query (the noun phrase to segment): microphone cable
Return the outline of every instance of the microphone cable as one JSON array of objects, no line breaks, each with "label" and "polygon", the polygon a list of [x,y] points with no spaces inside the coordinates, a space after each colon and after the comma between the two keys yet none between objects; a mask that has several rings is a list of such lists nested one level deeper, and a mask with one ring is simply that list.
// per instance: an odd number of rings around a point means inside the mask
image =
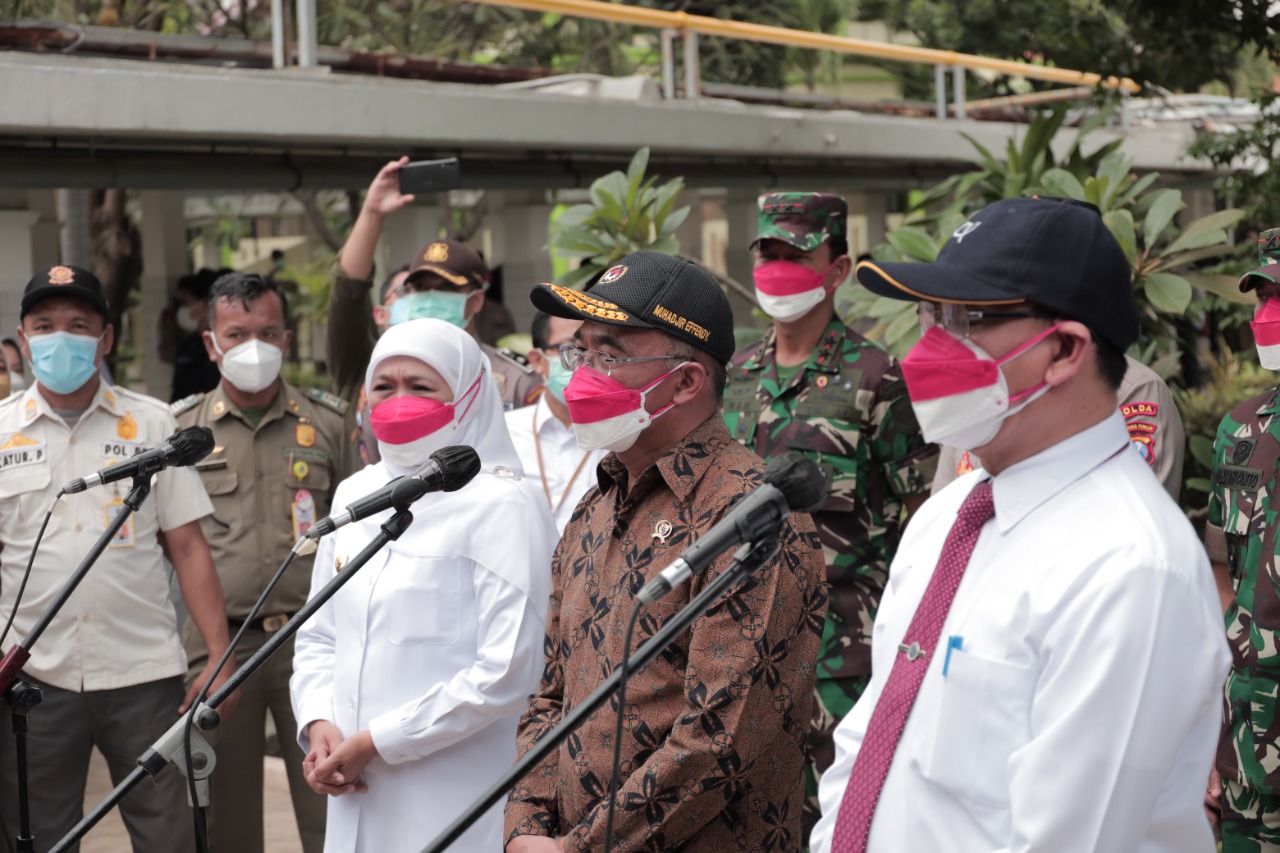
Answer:
[{"label": "microphone cable", "polygon": [[618,791],[620,787],[620,757],[626,705],[626,692],[633,634],[639,615],[644,605],[637,599],[633,604],[625,633],[623,652],[619,666],[619,687],[617,693],[617,709],[611,773],[608,791],[608,802],[605,835],[604,853],[611,853],[613,844],[613,832]]},{"label": "microphone cable", "polygon": [[232,656],[247,630],[256,619],[267,599],[296,557],[298,552],[292,549],[254,604],[235,635],[230,641],[226,650],[186,711],[183,732],[183,748],[188,791],[192,805],[197,853],[208,853],[207,840],[207,829],[204,810],[199,804],[191,752],[191,734],[194,723],[194,715],[206,699],[213,683]]}]

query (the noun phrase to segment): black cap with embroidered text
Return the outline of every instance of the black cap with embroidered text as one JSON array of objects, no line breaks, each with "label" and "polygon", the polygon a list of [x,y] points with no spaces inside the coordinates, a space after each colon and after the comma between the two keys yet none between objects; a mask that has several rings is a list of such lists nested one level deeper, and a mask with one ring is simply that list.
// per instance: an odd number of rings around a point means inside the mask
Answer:
[{"label": "black cap with embroidered text", "polygon": [[104,318],[108,318],[108,308],[104,289],[100,281],[90,272],[79,267],[68,265],[56,265],[37,272],[28,282],[23,292],[20,309],[20,319],[26,316],[35,305],[48,297],[59,296],[84,300],[94,307]]},{"label": "black cap with embroidered text", "polygon": [[538,309],[553,316],[638,328],[650,328],[672,335],[711,355],[719,362],[728,364],[735,350],[732,311],[727,298],[715,277],[694,262],[658,252],[641,251],[626,256],[603,274],[588,293],[552,284],[541,284],[531,291],[531,300]]},{"label": "black cap with embroidered text", "polygon": [[895,299],[987,305],[1031,302],[1058,316],[1085,324],[1098,336],[1124,351],[1137,339],[1140,316],[1133,294],[1131,265],[1094,205],[1067,199],[1032,197],[1001,200],[981,209],[953,232],[934,263],[859,263],[855,270],[859,282],[876,294]]}]

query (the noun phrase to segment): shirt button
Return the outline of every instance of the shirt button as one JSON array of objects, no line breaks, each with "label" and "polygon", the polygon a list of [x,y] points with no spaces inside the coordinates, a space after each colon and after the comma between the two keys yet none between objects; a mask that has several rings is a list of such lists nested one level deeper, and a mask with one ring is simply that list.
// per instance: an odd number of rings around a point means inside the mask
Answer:
[{"label": "shirt button", "polygon": [[77,523],[75,527],[76,532],[82,532],[83,530],[83,524],[81,523]]},{"label": "shirt button", "polygon": [[90,621],[90,615],[86,613],[86,614],[83,615],[82,619],[85,623],[86,622]]}]

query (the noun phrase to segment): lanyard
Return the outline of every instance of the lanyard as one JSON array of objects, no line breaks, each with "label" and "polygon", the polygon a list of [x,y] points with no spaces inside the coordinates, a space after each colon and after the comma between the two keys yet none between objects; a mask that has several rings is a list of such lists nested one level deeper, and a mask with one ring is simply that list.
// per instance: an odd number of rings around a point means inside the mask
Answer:
[{"label": "lanyard", "polygon": [[546,476],[540,442],[540,436],[538,431],[537,414],[538,406],[531,406],[533,410],[533,434],[539,470],[544,491],[549,504],[553,507],[553,515],[558,514],[587,460],[590,455],[590,451],[584,451],[583,456],[572,476],[566,485],[560,497],[559,502],[553,501]]}]

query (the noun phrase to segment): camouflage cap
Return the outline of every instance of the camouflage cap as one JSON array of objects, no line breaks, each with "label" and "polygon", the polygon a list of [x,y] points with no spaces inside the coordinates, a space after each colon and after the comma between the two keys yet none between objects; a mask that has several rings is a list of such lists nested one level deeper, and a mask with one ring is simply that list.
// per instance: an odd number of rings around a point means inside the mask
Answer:
[{"label": "camouflage cap", "polygon": [[752,248],[763,239],[778,239],[803,251],[812,251],[832,237],[847,238],[848,205],[841,196],[825,193],[785,192],[764,194],[759,199],[758,233],[751,244]]},{"label": "camouflage cap", "polygon": [[1259,260],[1260,266],[1241,277],[1238,289],[1242,292],[1248,292],[1264,281],[1275,283],[1280,281],[1280,228],[1272,228],[1261,233],[1258,238]]}]

